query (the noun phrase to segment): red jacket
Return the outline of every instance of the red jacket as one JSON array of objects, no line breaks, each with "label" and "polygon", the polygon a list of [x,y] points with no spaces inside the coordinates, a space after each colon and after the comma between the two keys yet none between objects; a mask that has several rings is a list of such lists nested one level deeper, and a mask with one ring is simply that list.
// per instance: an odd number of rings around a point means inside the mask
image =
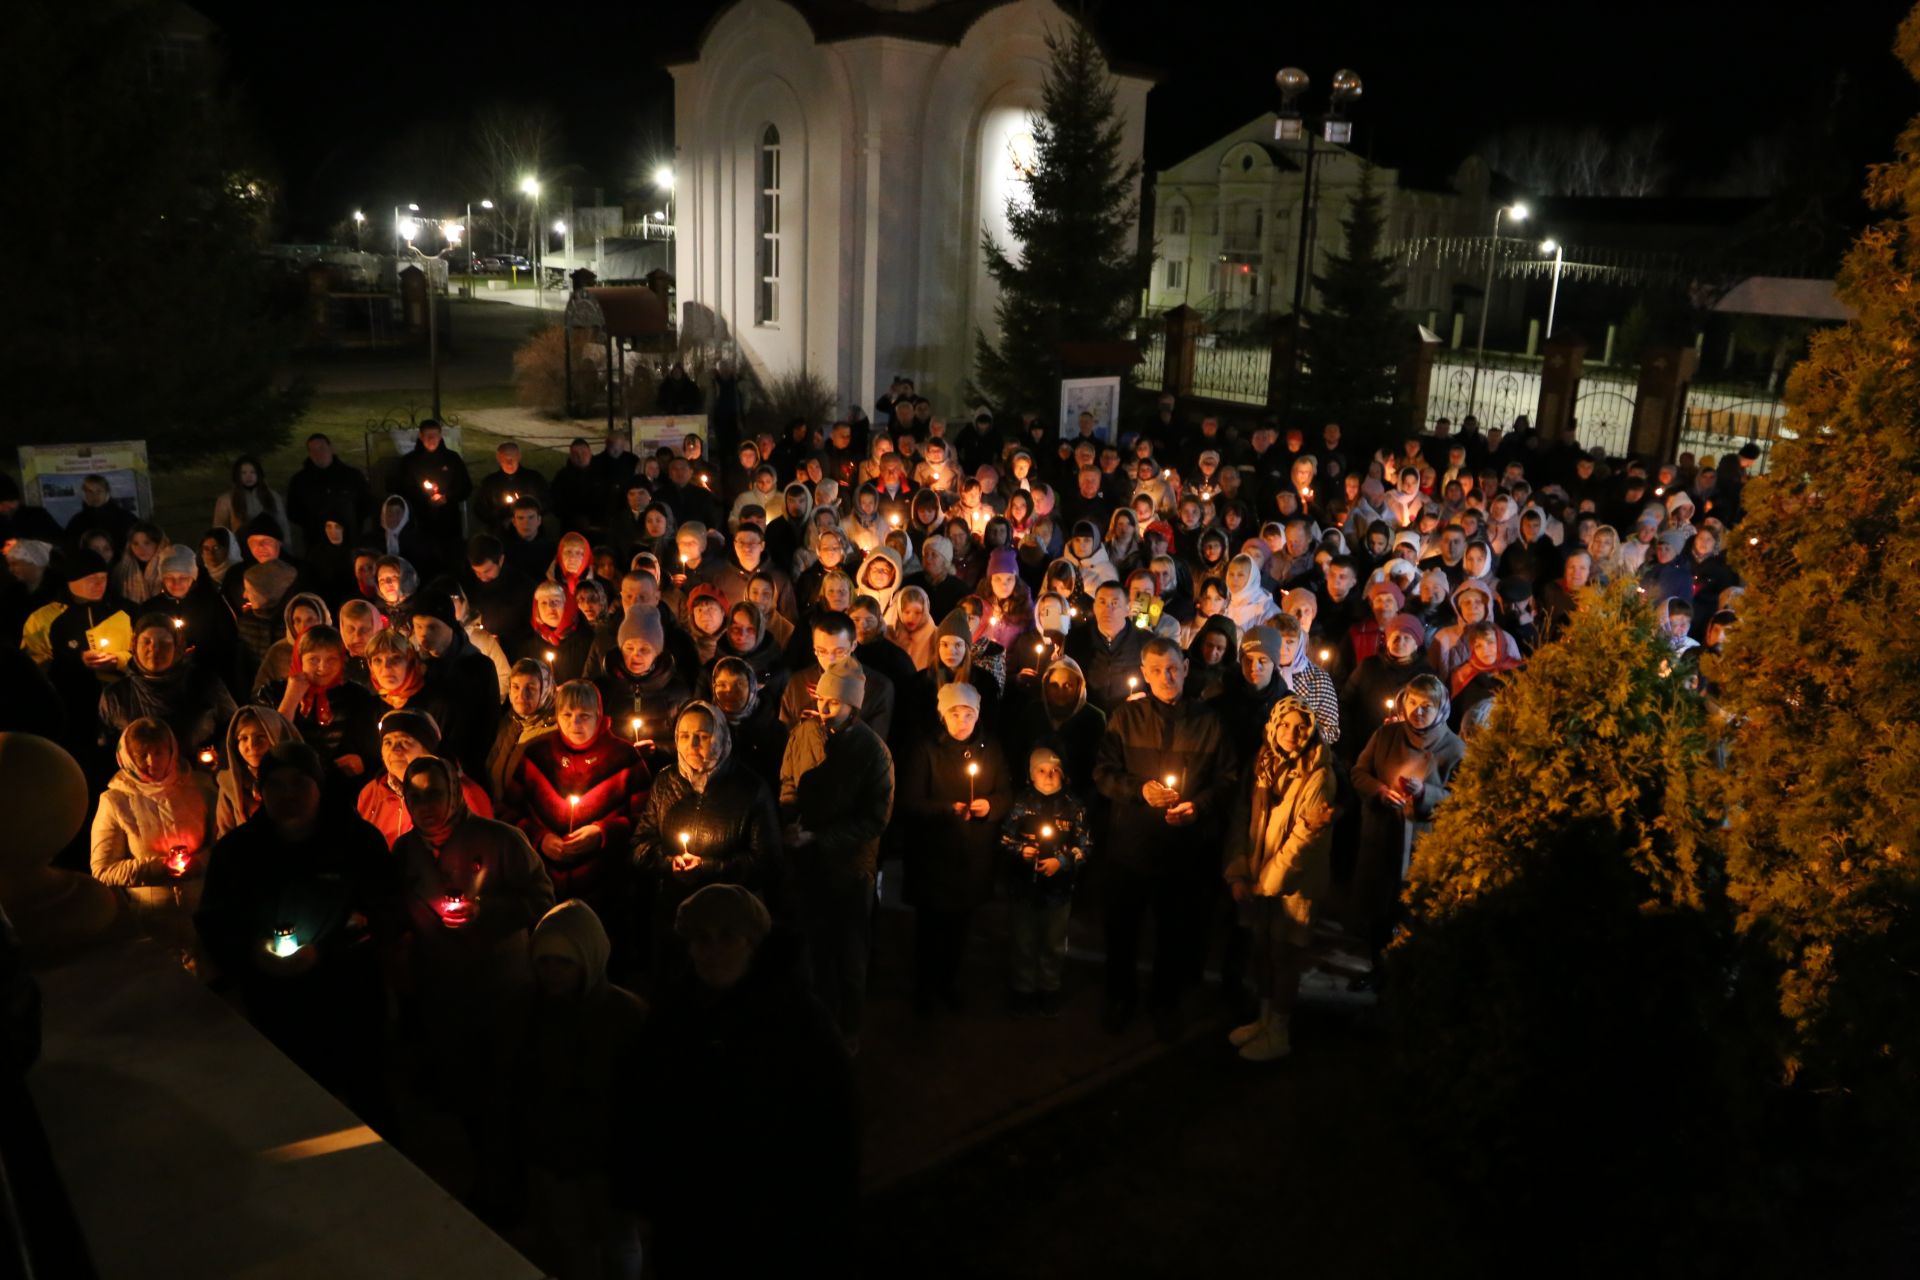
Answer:
[{"label": "red jacket", "polygon": [[[518,824],[546,863],[558,900],[589,896],[614,881],[628,860],[634,819],[643,807],[650,789],[650,775],[629,744],[612,735],[604,718],[598,735],[584,748],[572,748],[560,731],[541,736],[527,746],[518,774],[510,781],[507,808],[518,816]],[[589,825],[598,825],[604,835],[599,849],[563,861],[549,857],[541,847],[546,835],[562,837]],[[578,804],[568,804],[571,796],[578,796]]]},{"label": "red jacket", "polygon": [[[383,773],[363,786],[356,802],[356,809],[360,817],[378,828],[390,850],[400,837],[412,829],[413,824],[401,795],[392,784],[389,776]],[[486,791],[472,779],[462,775],[462,793],[468,809],[479,817],[490,818],[494,816],[493,805]]]}]

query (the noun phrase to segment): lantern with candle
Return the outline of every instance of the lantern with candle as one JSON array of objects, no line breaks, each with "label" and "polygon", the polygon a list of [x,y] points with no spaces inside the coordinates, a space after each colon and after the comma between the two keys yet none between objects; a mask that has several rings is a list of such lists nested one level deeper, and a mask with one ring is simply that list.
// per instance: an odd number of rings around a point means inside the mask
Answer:
[{"label": "lantern with candle", "polygon": [[272,937],[267,944],[270,952],[277,957],[288,958],[298,953],[302,948],[303,944],[297,936],[292,925],[282,924],[275,929]]},{"label": "lantern with candle", "polygon": [[458,929],[472,919],[473,903],[464,893],[453,892],[446,895],[438,905],[438,913],[446,927]]},{"label": "lantern with candle", "polygon": [[185,845],[177,844],[171,847],[169,854],[165,861],[171,875],[178,877],[185,874],[191,863],[191,856]]}]

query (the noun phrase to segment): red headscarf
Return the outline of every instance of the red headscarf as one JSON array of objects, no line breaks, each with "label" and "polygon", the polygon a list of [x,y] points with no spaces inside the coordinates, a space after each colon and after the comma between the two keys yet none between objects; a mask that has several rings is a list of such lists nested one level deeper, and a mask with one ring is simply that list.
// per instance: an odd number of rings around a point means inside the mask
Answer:
[{"label": "red headscarf", "polygon": [[395,709],[402,708],[423,689],[427,678],[427,669],[417,650],[410,647],[407,652],[408,674],[399,687],[390,692],[384,692],[376,688],[374,693]]},{"label": "red headscarf", "polygon": [[570,588],[563,603],[562,616],[558,626],[549,626],[541,619],[537,592],[530,606],[531,614],[531,627],[548,645],[559,646],[571,632],[579,619],[573,594]]},{"label": "red headscarf", "polygon": [[1504,646],[1493,664],[1482,666],[1471,654],[1470,644],[1468,659],[1453,671],[1450,682],[1451,694],[1456,697],[1478,676],[1484,673],[1506,671],[1520,667],[1521,663],[1504,652]]},{"label": "red headscarf", "polygon": [[[331,724],[333,717],[329,695],[330,690],[340,686],[345,680],[344,660],[340,672],[333,681],[325,685],[311,682],[295,713],[315,724],[323,726]],[[293,671],[302,672],[302,659],[312,633],[310,632],[294,641],[291,665]]]},{"label": "red headscarf", "polygon": [[[555,557],[547,575],[549,580],[559,583],[566,588],[568,608],[572,609],[579,581],[593,575],[593,557],[591,545],[585,536],[576,532],[570,532],[562,536],[556,548]],[[563,555],[570,544],[577,544],[582,554],[582,568],[578,573],[570,574],[565,571]]]}]

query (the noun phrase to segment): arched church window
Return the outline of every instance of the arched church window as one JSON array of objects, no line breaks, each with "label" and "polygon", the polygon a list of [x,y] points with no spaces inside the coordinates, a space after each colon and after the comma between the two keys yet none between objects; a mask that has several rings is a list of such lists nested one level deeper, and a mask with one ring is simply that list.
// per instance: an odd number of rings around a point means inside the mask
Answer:
[{"label": "arched church window", "polygon": [[759,161],[759,196],[756,213],[757,246],[756,259],[757,288],[755,318],[756,324],[775,325],[780,319],[781,234],[782,169],[780,136],[777,128],[769,123],[761,137]]},{"label": "arched church window", "polygon": [[1170,234],[1177,235],[1185,234],[1187,230],[1187,212],[1184,207],[1176,206],[1170,212]]}]

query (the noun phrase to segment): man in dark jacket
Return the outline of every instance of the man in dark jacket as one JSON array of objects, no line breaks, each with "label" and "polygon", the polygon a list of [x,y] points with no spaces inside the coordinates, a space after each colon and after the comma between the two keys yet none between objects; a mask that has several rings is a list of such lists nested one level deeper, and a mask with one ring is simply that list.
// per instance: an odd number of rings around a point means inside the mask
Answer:
[{"label": "man in dark jacket", "polygon": [[307,460],[288,482],[285,506],[289,522],[303,534],[307,551],[325,542],[324,524],[327,519],[339,520],[350,537],[362,530],[372,511],[371,491],[363,472],[338,459],[327,435],[316,433],[307,439]]},{"label": "man in dark jacket", "polygon": [[780,806],[809,953],[814,993],[832,1014],[850,1051],[857,1051],[864,1007],[875,880],[881,838],[892,811],[895,781],[892,758],[878,735],[857,717],[868,677],[859,661],[844,658],[827,669],[816,683],[814,711],[789,736],[780,771]]},{"label": "man in dark jacket", "polygon": [[543,508],[550,507],[550,488],[546,478],[537,471],[523,465],[521,445],[509,439],[497,446],[495,454],[497,469],[482,479],[477,488],[471,505],[474,524],[491,531],[503,531],[510,521],[517,500],[522,497],[532,498]]},{"label": "man in dark jacket", "polygon": [[1184,697],[1188,662],[1175,641],[1154,635],[1145,642],[1140,671],[1149,696],[1125,702],[1111,713],[1095,769],[1096,784],[1111,804],[1105,871],[1106,997],[1103,1024],[1112,1033],[1123,1032],[1137,1006],[1138,935],[1149,910],[1155,919],[1156,941],[1150,996],[1156,1032],[1163,1040],[1178,1036],[1180,994],[1197,978],[1204,947],[1204,922],[1218,874],[1216,848],[1235,778],[1235,761],[1223,722],[1208,704]]},{"label": "man in dark jacket", "polygon": [[[836,612],[823,612],[815,615],[811,622],[812,646],[816,661],[797,671],[782,694],[780,716],[791,732],[817,707],[815,688],[824,670],[840,660],[854,656],[858,642],[856,625],[848,614]],[[896,691],[892,682],[884,674],[863,665],[867,675],[859,715],[884,741],[888,736],[895,713]]]},{"label": "man in dark jacket", "polygon": [[81,483],[82,507],[68,520],[65,529],[69,545],[78,546],[83,535],[96,530],[105,532],[112,540],[116,558],[123,549],[136,518],[133,513],[113,500],[110,484],[103,476],[87,475]]},{"label": "man in dark jacket", "polygon": [[506,562],[504,545],[490,533],[478,533],[468,540],[467,568],[460,581],[470,605],[477,613],[486,629],[499,640],[503,649],[511,653],[518,649],[530,627],[534,578]]},{"label": "man in dark jacket", "polygon": [[470,777],[485,778],[487,757],[498,723],[501,705],[497,672],[492,661],[472,644],[458,618],[452,597],[441,583],[434,583],[418,592],[411,605],[411,636],[426,661],[430,679],[437,682],[452,712],[451,723],[444,726],[445,746],[441,754],[455,756]]},{"label": "man in dark jacket", "polygon": [[346,1099],[363,1118],[378,1124],[386,1112],[380,1055],[371,1049],[381,1040],[384,1013],[383,954],[401,930],[397,867],[377,829],[347,811],[322,807],[323,764],[311,747],[292,740],[273,747],[258,766],[261,806],[252,817],[214,845],[196,921],[201,937],[224,978],[240,991],[248,1020],[313,1077]]},{"label": "man in dark jacket", "polygon": [[403,457],[400,472],[402,484],[401,495],[407,499],[414,523],[446,561],[457,563],[462,532],[461,506],[472,494],[472,483],[465,463],[458,453],[444,446],[442,426],[435,418],[420,423],[415,447]]},{"label": "man in dark jacket", "polygon": [[[692,973],[663,994],[650,1027],[649,1068],[640,1082],[640,1095],[666,1103],[651,1108],[643,1139],[633,1147],[647,1158],[655,1247],[650,1263],[661,1278],[771,1275],[801,1256],[827,1274],[852,1273],[858,1232],[852,1219],[857,1196],[859,1137],[852,1073],[831,1021],[806,987],[798,938],[773,928],[768,911],[751,892],[736,885],[714,884],[690,896],[676,912],[674,930],[686,942]],[[692,1086],[715,1105],[671,1105]]]},{"label": "man in dark jacket", "polygon": [[1094,625],[1076,627],[1068,636],[1066,653],[1078,663],[1085,677],[1087,700],[1109,715],[1140,687],[1142,650],[1148,634],[1131,624],[1125,587],[1116,582],[1104,583],[1094,592]]}]

